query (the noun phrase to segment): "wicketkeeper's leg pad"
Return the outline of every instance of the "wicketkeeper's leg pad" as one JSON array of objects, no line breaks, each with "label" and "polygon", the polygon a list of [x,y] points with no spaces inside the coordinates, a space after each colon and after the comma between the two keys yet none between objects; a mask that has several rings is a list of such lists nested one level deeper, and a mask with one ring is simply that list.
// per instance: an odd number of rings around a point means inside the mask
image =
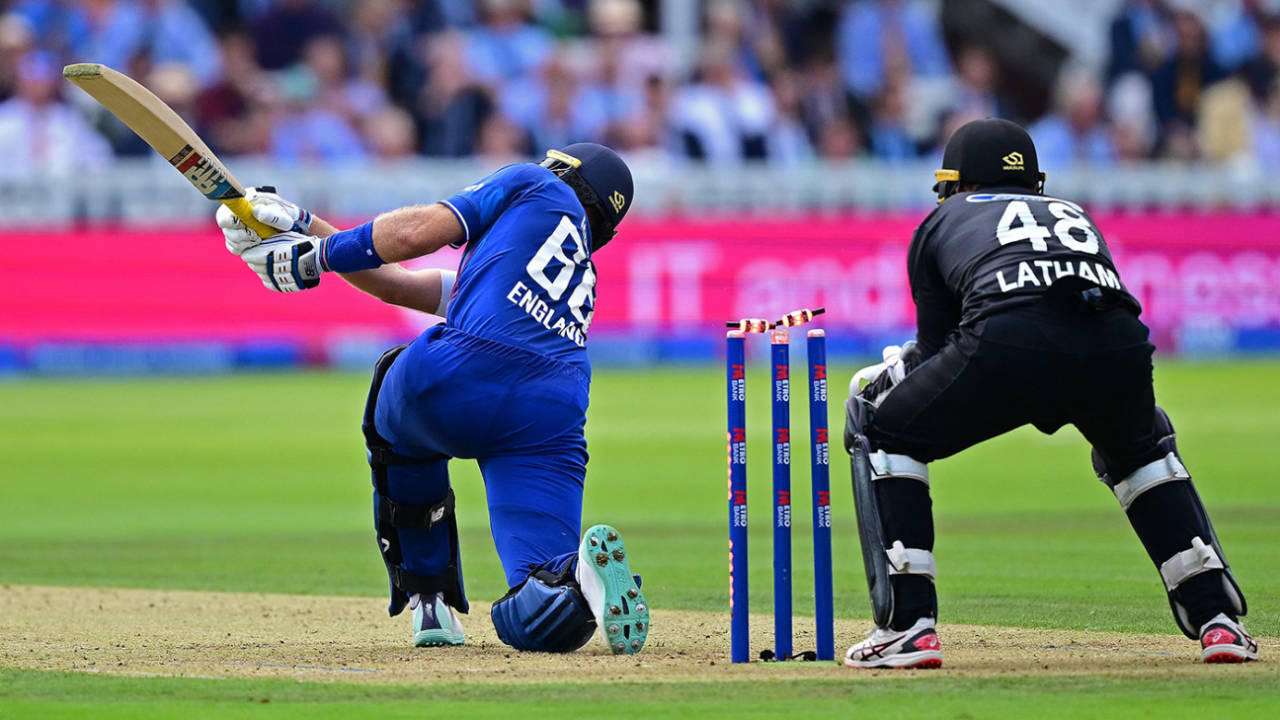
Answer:
[{"label": "wicketkeeper's leg pad", "polygon": [[905,629],[922,617],[937,617],[937,601],[934,580],[936,569],[932,550],[934,539],[927,465],[905,455],[870,450],[864,430],[874,414],[875,407],[859,396],[851,396],[846,403],[845,445],[850,454],[857,522],[875,624],[883,628]]},{"label": "wicketkeeper's leg pad", "polygon": [[[378,395],[387,372],[404,345],[385,352],[377,363],[365,412],[363,426],[374,487],[373,500],[378,545],[388,573],[391,597],[388,610],[391,616],[400,614],[413,594],[432,595],[440,592],[448,605],[465,614],[469,609],[460,569],[460,558],[453,492],[449,486],[446,457],[419,458],[399,455],[376,430],[374,418]],[[422,566],[439,567],[431,572],[421,572]]]},{"label": "wicketkeeper's leg pad", "polygon": [[511,589],[492,606],[491,617],[500,640],[511,647],[525,651],[563,653],[577,650],[589,641],[597,627],[594,616],[574,577],[574,562],[567,562],[557,571],[539,569],[530,574],[523,583]]},{"label": "wicketkeeper's leg pad", "polygon": [[1220,612],[1239,618],[1247,613],[1247,602],[1232,574],[1208,515],[1176,447],[1176,433],[1166,413],[1157,406],[1154,420],[1160,447],[1165,455],[1118,478],[1110,472],[1098,450],[1093,451],[1094,469],[1100,479],[1113,491],[1161,576],[1178,626],[1189,638],[1197,639],[1202,625]]}]

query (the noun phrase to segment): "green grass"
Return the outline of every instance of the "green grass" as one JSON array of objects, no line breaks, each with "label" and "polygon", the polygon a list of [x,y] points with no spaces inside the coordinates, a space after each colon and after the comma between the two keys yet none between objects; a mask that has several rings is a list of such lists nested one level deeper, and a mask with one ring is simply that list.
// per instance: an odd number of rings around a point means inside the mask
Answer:
[{"label": "green grass", "polygon": [[[358,427],[367,377],[348,374],[290,374],[131,381],[20,381],[0,385],[0,582],[381,596],[386,583],[370,528],[369,484]],[[1069,427],[1051,438],[1023,429],[932,467],[942,616],[945,621],[1128,631],[1175,632],[1158,577],[1110,493],[1092,476],[1087,445]],[[591,454],[584,522],[611,522],[624,530],[648,595],[668,607],[724,611],[726,522],[722,370],[705,368],[643,372],[597,372],[588,429]],[[1280,636],[1280,491],[1271,448],[1280,426],[1280,363],[1199,364],[1162,362],[1157,371],[1157,396],[1178,425],[1180,445],[1251,603],[1250,627],[1263,635]],[[0,679],[0,718],[23,703],[47,703],[64,686],[70,699],[50,711],[101,701],[122,715],[153,691],[178,704],[228,700],[220,692],[254,694],[253,685],[9,673]],[[753,506],[753,602],[758,610],[770,607],[767,409],[762,367],[749,377],[751,487]],[[468,590],[476,599],[495,599],[506,590],[488,535],[482,484],[472,465],[454,462]],[[844,454],[832,451],[838,615],[868,615]],[[1087,694],[1080,680],[1031,686],[956,680],[940,684],[959,698],[939,706],[946,715],[997,716],[1008,703]],[[808,452],[798,441],[794,453],[797,609],[811,604],[808,535]],[[1198,684],[1098,682],[1080,702],[1103,702],[1107,697],[1158,698],[1163,706],[1195,697]],[[290,702],[332,701],[411,708],[394,690],[328,688],[299,690]],[[657,693],[693,713],[721,695],[738,697],[743,688],[714,684]],[[841,684],[799,688],[819,701],[842,696]],[[792,426],[807,429],[807,410],[797,397]],[[774,682],[748,691],[782,696],[792,691]],[[889,682],[874,700],[912,694]],[[535,691],[551,699],[569,692],[550,684]],[[833,402],[832,429],[842,427],[841,409]],[[470,700],[457,688],[449,702]],[[964,704],[981,693],[984,705]]]},{"label": "green grass", "polygon": [[763,718],[790,717],[821,718],[878,717],[1025,718],[1050,713],[1049,708],[1068,708],[1071,718],[1134,718],[1268,717],[1280,702],[1280,687],[1215,671],[1201,679],[1169,682],[1088,677],[989,678],[895,677],[877,681],[787,680],[637,684],[454,685],[418,687],[299,683],[282,680],[204,680],[165,678],[112,678],[74,674],[0,671],[1,717],[13,717],[125,719],[157,717],[275,718],[305,716],[310,719],[365,717],[567,718],[600,716],[603,708],[625,717],[702,718],[706,717]]}]

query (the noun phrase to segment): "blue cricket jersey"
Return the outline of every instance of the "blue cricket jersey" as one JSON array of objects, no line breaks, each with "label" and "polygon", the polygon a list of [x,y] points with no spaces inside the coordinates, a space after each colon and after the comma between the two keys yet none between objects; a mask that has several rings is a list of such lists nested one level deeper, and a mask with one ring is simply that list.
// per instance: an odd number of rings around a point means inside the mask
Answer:
[{"label": "blue cricket jersey", "polygon": [[584,344],[595,306],[596,271],[590,257],[591,237],[583,206],[572,189],[549,170],[537,164],[511,164],[442,202],[462,221],[466,239],[446,325],[474,336],[499,342],[569,363],[591,374]]}]

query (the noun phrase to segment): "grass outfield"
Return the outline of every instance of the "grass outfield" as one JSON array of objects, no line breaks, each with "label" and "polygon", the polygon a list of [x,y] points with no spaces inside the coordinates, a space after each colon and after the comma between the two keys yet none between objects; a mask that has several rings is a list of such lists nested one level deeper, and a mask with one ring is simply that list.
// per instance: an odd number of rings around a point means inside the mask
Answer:
[{"label": "grass outfield", "polygon": [[[0,583],[97,586],[364,596],[382,604],[386,581],[371,536],[368,480],[357,425],[367,377],[346,374],[292,374],[136,381],[24,381],[0,384],[0,464],[5,502],[0,505]],[[1110,493],[1092,476],[1086,444],[1069,428],[1052,437],[1022,430],[933,466],[940,595],[944,622],[1125,632],[1176,633],[1158,577]],[[722,370],[708,369],[597,373],[588,430],[592,455],[583,520],[620,526],[654,607],[724,612],[726,526]],[[1202,701],[1279,708],[1275,682],[1263,689],[1207,667],[1202,679],[922,677],[850,689],[836,681],[792,681],[770,667],[760,666],[760,683],[729,681],[667,686],[574,688],[553,684],[487,693],[465,686],[439,688],[430,695],[482,712],[509,693],[543,700],[551,713],[570,704],[642,697],[674,715],[769,709],[770,699],[812,698],[814,712],[849,710],[848,700],[952,715],[1004,716],[1020,703],[1069,702],[1085,716],[1126,716],[1152,702],[1192,714]],[[1271,660],[1280,630],[1280,494],[1269,449],[1280,430],[1280,363],[1186,364],[1163,362],[1157,370],[1157,396],[1178,425],[1180,445],[1251,603],[1250,624]],[[137,679],[9,671],[0,673],[0,716],[78,714],[132,716],[143,702],[168,714],[233,716],[229,705],[260,695],[276,701],[271,714],[305,703],[308,715],[325,716],[312,703],[333,701],[332,715],[422,713],[421,691],[282,681]],[[767,404],[762,368],[749,377],[754,610],[769,611]],[[494,600],[506,590],[488,535],[481,482],[472,467],[454,463],[468,591],[474,599]],[[868,616],[843,453],[833,453],[837,615],[844,618]],[[811,607],[807,451],[795,444],[796,608]],[[792,427],[807,428],[807,409],[796,402]],[[839,408],[832,406],[832,428],[840,427]]]}]

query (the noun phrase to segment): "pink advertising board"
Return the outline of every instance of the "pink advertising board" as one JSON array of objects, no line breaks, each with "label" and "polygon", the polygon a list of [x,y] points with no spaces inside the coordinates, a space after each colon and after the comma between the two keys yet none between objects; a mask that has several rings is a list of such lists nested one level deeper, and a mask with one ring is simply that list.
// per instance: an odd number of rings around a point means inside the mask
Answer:
[{"label": "pink advertising board", "polygon": [[[166,230],[97,228],[54,233],[12,232],[0,234],[0,340],[21,346],[49,340],[89,341],[282,340],[315,350],[341,337],[408,338],[436,320],[383,305],[330,278],[315,291],[288,296],[266,291],[240,261],[226,253],[216,229],[196,227]],[[597,256],[599,297],[592,331],[600,336],[650,337],[708,334],[724,320],[746,316],[772,316],[801,307],[827,307],[824,325],[853,334],[869,335],[907,332],[915,319],[905,275],[905,250],[920,215],[851,215],[721,219],[647,218],[628,223],[619,238]],[[1158,345],[1172,351],[1186,333],[1280,328],[1280,217],[1267,214],[1113,214],[1096,218],[1116,256],[1122,279],[1145,305],[1144,319],[1155,329]],[[449,251],[425,263],[453,268],[459,255]]]}]

